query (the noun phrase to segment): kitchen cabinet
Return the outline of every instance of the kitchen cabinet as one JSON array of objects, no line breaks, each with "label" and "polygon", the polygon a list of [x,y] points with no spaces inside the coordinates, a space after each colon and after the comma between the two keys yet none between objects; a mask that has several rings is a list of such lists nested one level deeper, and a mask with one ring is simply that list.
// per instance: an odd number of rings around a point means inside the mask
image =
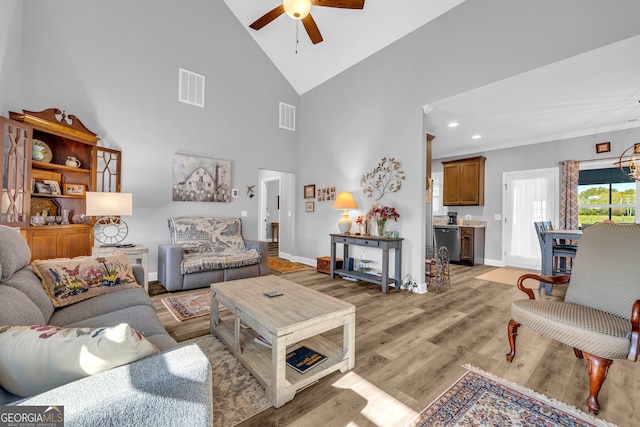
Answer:
[{"label": "kitchen cabinet", "polygon": [[480,264],[484,264],[485,228],[484,227],[460,227],[460,234],[461,238],[460,247],[460,264],[472,266]]},{"label": "kitchen cabinet", "polygon": [[446,206],[480,206],[484,205],[484,191],[485,157],[481,156],[477,157],[442,162],[443,166],[443,204]]}]

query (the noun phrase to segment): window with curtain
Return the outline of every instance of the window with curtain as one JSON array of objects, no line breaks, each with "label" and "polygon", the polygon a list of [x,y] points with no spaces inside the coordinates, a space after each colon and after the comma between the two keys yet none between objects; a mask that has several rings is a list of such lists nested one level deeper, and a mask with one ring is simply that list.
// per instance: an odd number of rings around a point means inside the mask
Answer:
[{"label": "window with curtain", "polygon": [[578,206],[579,226],[583,226],[609,220],[616,222],[636,222],[636,197],[637,185],[636,181],[630,181],[629,177],[618,168],[601,168],[595,169],[580,170],[578,188]]}]

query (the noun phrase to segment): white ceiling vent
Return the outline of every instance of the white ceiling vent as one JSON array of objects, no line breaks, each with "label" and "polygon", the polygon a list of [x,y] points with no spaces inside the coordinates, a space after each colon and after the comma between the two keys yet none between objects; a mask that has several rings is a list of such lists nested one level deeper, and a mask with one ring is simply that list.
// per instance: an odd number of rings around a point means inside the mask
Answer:
[{"label": "white ceiling vent", "polygon": [[198,74],[182,68],[179,68],[179,101],[188,104],[204,108],[205,98],[205,76]]},{"label": "white ceiling vent", "polygon": [[292,131],[295,131],[295,106],[294,106],[280,102],[279,107],[279,127],[285,129]]}]

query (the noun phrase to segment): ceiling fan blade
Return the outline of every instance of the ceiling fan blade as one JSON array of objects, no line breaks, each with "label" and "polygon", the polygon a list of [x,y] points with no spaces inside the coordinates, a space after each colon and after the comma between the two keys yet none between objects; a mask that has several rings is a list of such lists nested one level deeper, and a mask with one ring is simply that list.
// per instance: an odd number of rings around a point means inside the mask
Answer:
[{"label": "ceiling fan blade", "polygon": [[303,24],[313,44],[316,44],[323,41],[323,39],[320,33],[319,29],[312,16],[309,14],[304,18],[302,20]]},{"label": "ceiling fan blade", "polygon": [[312,0],[311,3],[315,6],[320,6],[337,8],[354,9],[363,9],[364,7],[365,0]]},{"label": "ceiling fan blade", "polygon": [[281,4],[272,10],[268,12],[251,24],[249,27],[255,30],[259,30],[274,20],[285,12],[283,5]]}]

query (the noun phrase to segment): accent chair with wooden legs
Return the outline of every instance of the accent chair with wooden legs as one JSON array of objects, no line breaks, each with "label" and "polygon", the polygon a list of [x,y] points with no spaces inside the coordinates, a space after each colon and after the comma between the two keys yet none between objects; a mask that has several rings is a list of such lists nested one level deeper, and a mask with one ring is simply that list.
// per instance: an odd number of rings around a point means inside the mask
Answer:
[{"label": "accent chair with wooden legs", "polygon": [[[520,276],[517,285],[530,298],[512,301],[511,318],[508,325],[508,337],[511,351],[505,356],[510,363],[516,355],[516,339],[518,328],[524,326],[572,347],[577,358],[586,358],[589,378],[589,394],[586,402],[590,413],[597,414],[599,410],[598,396],[613,360],[637,360],[639,348],[640,320],[640,224],[620,224],[602,223],[590,227],[584,231],[575,258],[571,276],[542,276],[534,274]],[[569,283],[564,301],[536,300],[533,290],[522,285],[526,278],[553,284]]]}]

